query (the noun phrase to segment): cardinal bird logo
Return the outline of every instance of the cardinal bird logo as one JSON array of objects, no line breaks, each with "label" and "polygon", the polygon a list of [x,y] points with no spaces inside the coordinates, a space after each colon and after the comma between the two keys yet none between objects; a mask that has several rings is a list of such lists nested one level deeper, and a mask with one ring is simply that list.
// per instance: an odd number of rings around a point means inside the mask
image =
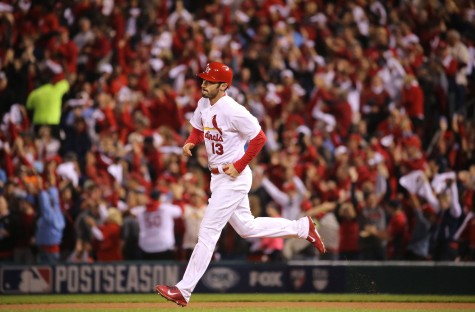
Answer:
[{"label": "cardinal bird logo", "polygon": [[221,128],[218,127],[216,119],[216,115],[215,114],[212,118],[212,123],[213,127],[220,133],[221,136],[223,134]]}]

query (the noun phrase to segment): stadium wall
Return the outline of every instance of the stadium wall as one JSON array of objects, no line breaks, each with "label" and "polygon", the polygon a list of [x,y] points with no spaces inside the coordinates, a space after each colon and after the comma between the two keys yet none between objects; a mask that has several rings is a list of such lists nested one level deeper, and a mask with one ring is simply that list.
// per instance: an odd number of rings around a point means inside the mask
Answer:
[{"label": "stadium wall", "polygon": [[[410,294],[475,294],[475,286],[472,279],[475,274],[475,264],[455,263],[373,262],[313,262],[303,261],[278,264],[245,263],[241,262],[218,262],[212,263],[196,288],[197,293],[221,292],[232,293],[357,293]],[[92,293],[147,293],[152,292],[156,283],[174,285],[181,277],[185,267],[184,263],[159,262],[124,263],[64,264],[52,266],[44,265],[26,266],[4,265],[0,266],[0,294],[24,294],[47,293],[53,294]]]}]

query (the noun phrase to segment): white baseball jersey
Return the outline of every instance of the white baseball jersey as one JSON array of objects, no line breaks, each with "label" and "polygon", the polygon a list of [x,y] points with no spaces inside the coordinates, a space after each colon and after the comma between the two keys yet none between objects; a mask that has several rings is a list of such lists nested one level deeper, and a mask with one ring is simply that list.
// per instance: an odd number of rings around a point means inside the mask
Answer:
[{"label": "white baseball jersey", "polygon": [[143,210],[142,212],[137,214],[137,218],[139,225],[140,232],[139,233],[139,245],[142,250],[149,253],[163,252],[169,250],[174,249],[175,245],[174,228],[174,219],[179,217],[183,214],[181,208],[178,206],[166,203],[161,203],[159,209],[152,211]]},{"label": "white baseball jersey", "polygon": [[245,153],[244,148],[247,141],[257,136],[261,129],[258,120],[244,107],[230,97],[226,95],[211,106],[209,99],[205,98],[201,98],[190,122],[193,127],[204,132],[204,140],[208,157],[208,162],[210,167],[216,167],[234,162],[240,159]]}]

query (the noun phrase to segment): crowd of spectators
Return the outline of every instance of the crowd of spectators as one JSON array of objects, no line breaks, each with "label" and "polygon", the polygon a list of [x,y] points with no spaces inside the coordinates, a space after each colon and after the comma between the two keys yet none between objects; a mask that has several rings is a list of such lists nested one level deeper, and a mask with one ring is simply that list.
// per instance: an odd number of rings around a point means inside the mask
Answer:
[{"label": "crowd of spectators", "polygon": [[[227,92],[258,118],[268,138],[265,148],[252,163],[254,179],[249,201],[255,216],[298,218],[304,214],[315,216],[329,252],[322,259],[371,260],[475,260],[475,2],[471,0],[354,0],[346,1],[298,0],[174,0],[75,0],[56,1],[4,0],[0,2],[0,260],[18,263],[39,263],[169,259],[184,260],[190,256],[209,193],[209,173],[204,146],[198,146],[190,159],[181,156],[181,148],[190,130],[188,121],[202,92],[196,76],[211,59],[227,63],[234,71],[233,87]],[[248,259],[254,261],[277,261],[318,257],[305,241],[288,239],[241,239],[229,225],[225,227],[213,259]],[[168,234],[147,235],[147,227],[164,225]],[[161,222],[160,205],[166,205],[173,223]],[[158,243],[149,249],[151,239]]]}]

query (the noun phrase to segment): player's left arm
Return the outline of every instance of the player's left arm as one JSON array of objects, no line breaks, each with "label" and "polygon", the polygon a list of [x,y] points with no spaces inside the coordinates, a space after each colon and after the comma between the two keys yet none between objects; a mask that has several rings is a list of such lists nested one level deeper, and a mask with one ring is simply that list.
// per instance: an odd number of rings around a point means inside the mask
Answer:
[{"label": "player's left arm", "polygon": [[248,147],[246,151],[242,157],[234,163],[223,166],[223,171],[227,174],[233,177],[237,177],[245,168],[260,151],[264,145],[266,141],[266,137],[263,131],[261,129],[260,132],[249,142]]}]

